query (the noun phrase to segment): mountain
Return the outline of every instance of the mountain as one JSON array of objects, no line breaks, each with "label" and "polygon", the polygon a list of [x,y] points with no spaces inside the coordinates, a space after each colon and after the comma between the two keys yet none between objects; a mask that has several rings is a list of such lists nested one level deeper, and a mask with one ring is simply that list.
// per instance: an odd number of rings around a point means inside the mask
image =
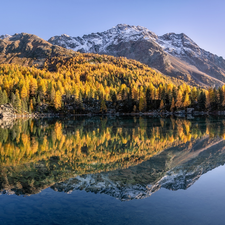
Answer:
[{"label": "mountain", "polygon": [[[182,119],[161,119],[125,118],[112,118],[108,119],[79,117],[75,120],[66,120],[62,123],[46,120],[33,121],[30,127],[32,136],[29,135],[28,121],[22,123],[20,132],[18,128],[20,121],[15,122],[14,127],[8,130],[0,129],[0,141],[2,154],[0,160],[0,194],[30,195],[38,193],[44,189],[50,187],[56,191],[68,193],[72,191],[83,190],[88,192],[103,193],[124,201],[149,197],[161,188],[173,190],[186,189],[192,185],[204,174],[225,163],[225,157],[224,138],[223,120],[207,118],[189,121]],[[21,138],[21,142],[16,142],[7,134],[11,133]],[[32,151],[27,155],[27,149]],[[37,131],[34,135],[33,130]]]},{"label": "mountain", "polygon": [[69,193],[78,190],[83,190],[90,192],[105,194],[109,195],[122,201],[127,201],[135,199],[143,199],[149,197],[161,188],[172,190],[186,189],[193,185],[202,175],[212,170],[221,165],[224,165],[225,159],[224,144],[224,140],[218,138],[213,141],[208,138],[202,138],[196,142],[192,140],[193,148],[190,148],[190,143],[181,146],[170,148],[146,161],[136,166],[121,170],[110,171],[105,173],[92,174],[79,176],[60,183],[55,184],[51,188],[56,191]]},{"label": "mountain", "polygon": [[221,86],[225,81],[225,61],[223,58],[201,49],[196,43],[183,33],[181,34],[170,33],[160,36],[158,36],[146,28],[139,26],[133,26],[122,24],[120,24],[104,32],[93,33],[82,37],[72,37],[65,34],[58,36],[51,37],[48,41],[53,44],[84,53],[91,52],[91,53],[106,54],[116,56],[122,56],[130,59],[134,59],[154,68],[167,75],[182,79],[192,85],[209,86]]},{"label": "mountain", "polygon": [[24,33],[14,34],[13,36],[7,35],[0,35],[0,63],[14,63],[26,66],[32,66],[36,64],[42,67],[45,62],[46,58],[56,56],[72,56],[76,54],[72,51],[59,46],[55,46],[48,42],[35,35]]},{"label": "mountain", "polygon": [[225,61],[224,59],[202,49],[192,40],[184,34],[169,33],[161,36],[158,36],[144,27],[119,24],[111,29],[101,33],[94,33],[80,37],[71,37],[67,35],[55,36],[46,41],[35,35],[31,34],[23,33],[11,35],[0,35],[0,63],[15,63],[26,66],[30,66],[37,65],[39,68],[43,66],[47,58],[51,58],[55,56],[60,57],[71,57],[77,54],[73,51],[78,51],[82,53],[90,53],[111,55],[117,57],[122,56],[130,59],[134,59],[154,68],[164,74],[176,78],[181,79],[191,85],[206,87],[211,86],[220,86],[224,84],[225,80]]},{"label": "mountain", "polygon": [[[119,57],[115,57],[107,55],[102,56],[102,55],[91,53],[81,53],[56,45],[50,43],[33,34],[21,33],[20,34],[8,35],[0,35],[0,64],[18,64],[27,67],[35,66],[39,69],[45,69],[54,72],[58,71],[59,69],[64,71],[69,68],[73,68],[74,72],[79,66],[82,72],[81,79],[85,79],[88,74],[85,68],[90,67],[89,72],[92,70],[99,70],[99,66],[105,71],[109,69],[112,65],[117,67],[118,73],[121,73],[121,68],[124,69],[123,73],[130,74],[128,70],[134,74],[136,70],[139,74],[139,78],[143,80],[148,79],[155,85],[169,83],[175,84],[177,86],[184,83],[182,80],[175,78],[166,76],[137,61]],[[113,79],[117,79],[115,71],[114,70]],[[122,80],[124,84],[128,76]],[[103,73],[101,71],[101,76],[106,74],[109,72]]]}]

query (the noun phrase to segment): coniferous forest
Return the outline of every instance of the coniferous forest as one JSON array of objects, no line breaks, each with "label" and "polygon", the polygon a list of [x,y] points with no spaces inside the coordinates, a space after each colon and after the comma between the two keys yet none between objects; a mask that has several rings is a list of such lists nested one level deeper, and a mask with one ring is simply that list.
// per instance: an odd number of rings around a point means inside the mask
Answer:
[{"label": "coniferous forest", "polygon": [[76,53],[76,57],[56,57],[48,58],[45,62],[43,68],[27,67],[14,64],[0,64],[0,104],[11,103],[18,113],[53,112],[72,113],[70,114],[120,112],[125,113],[146,112],[157,110],[174,112],[181,109],[192,108],[199,110],[211,111],[216,110],[223,110],[225,106],[225,85],[217,89],[213,88],[203,89],[197,86],[189,86],[185,82],[173,77],[168,77],[145,65],[134,60],[129,60],[125,58],[102,55]]}]

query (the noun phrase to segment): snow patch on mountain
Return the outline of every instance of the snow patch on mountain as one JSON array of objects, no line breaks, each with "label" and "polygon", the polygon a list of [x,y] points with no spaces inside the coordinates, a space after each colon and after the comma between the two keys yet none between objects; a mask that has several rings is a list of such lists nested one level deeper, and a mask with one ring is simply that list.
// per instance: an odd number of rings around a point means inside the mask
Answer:
[{"label": "snow patch on mountain", "polygon": [[68,193],[69,194],[73,191],[80,190],[84,190],[88,192],[92,192],[104,194],[107,194],[118,199],[122,201],[127,201],[135,199],[142,199],[148,197],[160,188],[155,185],[142,185],[138,184],[134,185],[127,184],[129,185],[121,185],[120,182],[116,182],[111,180],[107,175],[101,175],[103,174],[99,175],[100,176],[100,180],[99,182],[99,177],[97,178],[96,179],[96,175],[92,175],[78,176],[79,177],[69,179],[67,182],[63,182],[58,184],[56,184],[52,187],[55,191],[64,192]]},{"label": "snow patch on mountain", "polygon": [[49,39],[49,42],[53,44],[59,45],[75,51],[88,52],[99,53],[99,52],[103,53],[107,53],[107,48],[112,45],[117,45],[121,42],[123,42],[136,41],[140,39],[150,40],[154,40],[158,37],[154,33],[150,31],[146,28],[139,26],[132,26],[124,24],[120,24],[104,32],[100,33],[94,33],[87,35],[82,36],[84,37],[71,37],[67,35],[64,34],[60,36],[55,36]]},{"label": "snow patch on mountain", "polygon": [[183,33],[179,34],[172,33],[168,33],[161,36],[157,36],[157,35],[146,28],[141,26],[132,26],[124,24],[118,24],[118,25],[106,31],[99,33],[100,32],[94,33],[80,37],[72,37],[68,35],[64,34],[60,36],[55,36],[47,40],[52,44],[61,46],[75,51],[96,53],[100,53],[111,54],[111,47],[117,45],[118,45],[122,42],[135,42],[139,40],[143,40],[148,41],[153,43],[167,53],[176,57],[181,58],[188,57],[192,57],[196,58],[199,57],[205,60],[213,60],[218,59],[222,62],[223,58],[215,55],[202,49],[191,39]]},{"label": "snow patch on mountain", "polygon": [[0,39],[4,40],[2,39],[8,39],[12,37],[11,35],[6,34],[4,35],[0,35]]},{"label": "snow patch on mountain", "polygon": [[169,33],[158,37],[157,41],[158,43],[164,50],[165,51],[170,54],[178,57],[180,56],[181,57],[185,56],[187,54],[192,56],[193,57],[201,57],[206,55],[205,52],[207,51],[202,50],[196,43],[183,33],[179,34],[171,33]]},{"label": "snow patch on mountain", "polygon": [[179,56],[185,55],[187,52],[198,58],[202,54],[201,50],[197,44],[187,36],[181,32],[181,34],[169,33],[161,36],[157,36],[157,35],[146,28],[139,26],[132,26],[124,24],[120,24],[104,32],[100,33],[94,33],[80,37],[71,37],[65,34],[58,36],[54,36],[48,40],[53,44],[59,45],[72,50],[76,51],[98,53],[108,53],[108,47],[113,45],[117,45],[121,42],[126,42],[142,40],[153,42],[158,45],[166,52],[172,55]]},{"label": "snow patch on mountain", "polygon": [[120,183],[120,181],[115,181],[111,180],[107,174],[97,174],[99,175],[93,174],[94,175],[77,176],[76,178],[72,178],[65,182],[60,183],[56,184],[52,187],[55,191],[64,192],[69,194],[73,191],[80,190],[84,190],[88,192],[92,192],[104,194],[107,194],[118,199],[122,201],[127,201],[135,199],[143,199],[149,197],[161,188],[166,188],[171,190],[186,189],[192,185],[195,181],[199,179],[203,172],[201,167],[198,167],[197,170],[191,171],[183,170],[183,168],[179,168],[175,170],[168,171],[160,180],[155,183],[151,184],[130,184]]}]

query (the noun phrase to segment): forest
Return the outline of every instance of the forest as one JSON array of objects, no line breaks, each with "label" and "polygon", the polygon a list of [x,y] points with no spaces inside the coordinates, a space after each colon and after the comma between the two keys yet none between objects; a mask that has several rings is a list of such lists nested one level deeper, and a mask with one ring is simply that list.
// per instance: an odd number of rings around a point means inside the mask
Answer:
[{"label": "forest", "polygon": [[[166,118],[158,118],[150,119],[146,117],[125,116],[121,120],[110,118],[105,116],[91,118],[87,117],[81,117],[71,120],[61,120],[47,119],[43,120],[23,119],[19,120],[9,129],[0,128],[0,169],[1,177],[0,192],[9,189],[18,190],[17,194],[31,193],[35,193],[58,182],[81,175],[111,171],[122,169],[137,165],[154,157],[170,148],[170,154],[168,154],[168,162],[175,157],[175,152],[187,154],[185,150],[190,151],[198,143],[205,140],[210,145],[214,139],[221,140],[225,139],[225,130],[224,128],[225,120],[211,121],[207,118],[202,118],[199,122],[182,119]],[[180,152],[179,148],[185,149]]]},{"label": "forest", "polygon": [[190,86],[178,79],[166,76],[147,66],[134,60],[129,60],[122,57],[115,57],[103,55],[77,53],[76,57],[53,57],[46,60],[43,68],[29,67],[20,66],[15,64],[0,64],[0,104],[11,103],[17,109],[18,113],[49,112],[56,112],[77,114],[95,112],[93,113],[119,112],[127,113],[138,112],[146,112],[157,109],[162,111],[166,110],[172,112],[190,107],[200,110],[207,110],[211,111],[225,109],[225,85],[217,89],[210,87],[206,90],[199,87]]},{"label": "forest", "polygon": [[122,122],[110,119],[104,118],[75,120],[72,122],[60,121],[49,123],[40,124],[38,120],[20,120],[10,129],[6,129],[0,128],[0,162],[3,167],[17,166],[48,160],[52,157],[58,157],[62,166],[67,165],[67,169],[72,169],[79,173],[83,174],[89,170],[101,171],[105,171],[123,168],[138,164],[149,159],[153,156],[166,149],[187,143],[190,143],[206,136],[211,138],[216,137],[225,138],[225,131],[223,127],[224,120],[219,124],[208,123],[205,127],[199,127],[197,123],[182,119],[159,119],[150,122],[144,118],[131,117],[124,121],[130,126],[124,126]]}]

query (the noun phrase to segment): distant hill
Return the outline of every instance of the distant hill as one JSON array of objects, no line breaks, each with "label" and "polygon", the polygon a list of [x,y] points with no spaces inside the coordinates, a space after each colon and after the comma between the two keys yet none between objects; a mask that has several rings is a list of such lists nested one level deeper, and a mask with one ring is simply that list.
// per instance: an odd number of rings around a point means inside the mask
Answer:
[{"label": "distant hill", "polygon": [[32,66],[36,64],[40,67],[43,66],[44,62],[48,57],[59,56],[66,56],[66,57],[74,55],[74,51],[68,50],[59,46],[52,45],[52,44],[42,39],[35,35],[23,33],[19,33],[21,34],[16,34],[12,36],[8,35],[4,35],[0,36],[0,63],[10,63],[19,64],[25,66]]}]

